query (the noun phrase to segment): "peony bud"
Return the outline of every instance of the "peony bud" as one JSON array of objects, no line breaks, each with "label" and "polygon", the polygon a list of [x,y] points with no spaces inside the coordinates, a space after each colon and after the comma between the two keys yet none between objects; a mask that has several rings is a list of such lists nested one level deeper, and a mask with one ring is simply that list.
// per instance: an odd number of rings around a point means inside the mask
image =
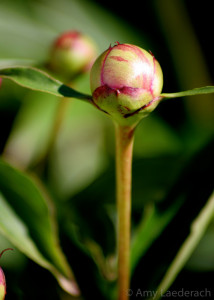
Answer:
[{"label": "peony bud", "polygon": [[2,78],[0,78],[0,85],[1,87]]},{"label": "peony bud", "polygon": [[51,50],[50,57],[49,66],[52,71],[69,80],[81,73],[88,71],[92,65],[96,57],[97,52],[94,44],[92,40],[88,37],[76,31],[68,31],[59,36],[55,41],[53,45]]},{"label": "peony bud", "polygon": [[126,124],[135,123],[154,109],[157,105],[161,97],[160,96],[163,84],[163,76],[161,68],[154,56],[143,49],[134,45],[128,44],[118,44],[112,47],[111,47],[100,55],[95,62],[91,70],[91,90],[94,103],[97,107],[110,115],[118,122],[122,124]]},{"label": "peony bud", "polygon": [[0,300],[1,300],[5,299],[6,289],[6,283],[4,273],[1,267],[0,268]]},{"label": "peony bud", "polygon": [[[6,291],[6,282],[5,278],[4,273],[1,267],[0,268],[0,300],[4,300],[5,299]],[[12,250],[13,250],[12,248],[8,248],[4,250],[0,253],[0,259],[2,255],[5,251]]]}]

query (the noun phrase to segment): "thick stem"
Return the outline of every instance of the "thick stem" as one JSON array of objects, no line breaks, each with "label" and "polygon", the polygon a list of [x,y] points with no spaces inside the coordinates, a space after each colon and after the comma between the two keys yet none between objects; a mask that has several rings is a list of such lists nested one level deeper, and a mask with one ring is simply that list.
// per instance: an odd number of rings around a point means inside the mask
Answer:
[{"label": "thick stem", "polygon": [[117,195],[118,224],[118,291],[118,300],[127,300],[130,282],[130,238],[131,216],[131,188],[132,166],[133,140],[134,128],[130,126],[123,126],[116,124],[116,173]]}]

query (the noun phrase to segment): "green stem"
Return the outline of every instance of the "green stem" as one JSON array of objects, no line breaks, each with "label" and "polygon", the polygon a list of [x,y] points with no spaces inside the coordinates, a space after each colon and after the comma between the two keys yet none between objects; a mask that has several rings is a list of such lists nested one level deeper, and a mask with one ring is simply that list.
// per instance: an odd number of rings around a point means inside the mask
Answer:
[{"label": "green stem", "polygon": [[55,114],[55,118],[53,126],[52,131],[50,134],[50,139],[48,147],[47,154],[48,155],[53,147],[55,142],[56,142],[57,137],[62,126],[63,121],[65,117],[66,111],[68,107],[69,103],[71,103],[72,99],[66,98],[59,99],[59,102],[56,115]]},{"label": "green stem", "polygon": [[134,132],[134,128],[130,126],[123,126],[116,124],[116,172],[117,194],[118,225],[118,292],[118,300],[128,300],[128,293],[130,282],[130,238],[131,216],[131,192],[132,158],[133,148]]}]

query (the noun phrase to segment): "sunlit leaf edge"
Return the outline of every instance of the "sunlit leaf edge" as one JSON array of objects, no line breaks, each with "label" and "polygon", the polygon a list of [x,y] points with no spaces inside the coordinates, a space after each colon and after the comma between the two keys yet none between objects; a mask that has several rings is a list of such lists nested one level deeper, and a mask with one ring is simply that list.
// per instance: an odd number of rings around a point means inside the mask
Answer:
[{"label": "sunlit leaf edge", "polygon": [[52,77],[45,72],[33,67],[19,66],[10,66],[8,67],[0,67],[0,77],[9,79],[13,81],[23,87],[28,88],[32,90],[39,91],[55,95],[59,97],[67,97],[74,98],[82,100],[91,101],[91,96],[82,93],[75,90],[56,79]]},{"label": "sunlit leaf edge", "polygon": [[[6,238],[13,244],[15,248],[19,249],[22,253],[42,267],[50,271],[57,280],[59,284],[64,290],[73,295],[79,295],[79,290],[76,283],[73,278],[67,278],[58,271],[39,251],[28,233],[27,226],[23,222],[16,214],[12,207],[9,205],[4,197],[0,191],[0,204],[1,212],[3,209],[4,215],[0,215],[0,233]],[[8,220],[11,226],[11,219],[14,223],[14,232],[11,232],[11,228],[7,228]],[[6,225],[2,218],[6,216],[7,218]],[[20,233],[21,235],[21,240],[20,237]]]}]

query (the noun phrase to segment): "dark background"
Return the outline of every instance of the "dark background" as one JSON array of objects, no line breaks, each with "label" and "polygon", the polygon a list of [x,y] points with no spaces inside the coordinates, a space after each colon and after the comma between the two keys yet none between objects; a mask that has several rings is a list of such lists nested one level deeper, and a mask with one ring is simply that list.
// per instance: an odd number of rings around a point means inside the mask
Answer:
[{"label": "dark background", "polygon": [[[99,35],[82,16],[76,16],[72,11],[60,10],[56,19],[37,12],[37,4],[45,3],[51,12],[51,1],[39,0],[10,0],[6,2],[0,0],[0,4],[11,6],[16,12],[16,7],[20,7],[20,17],[29,31],[22,33],[17,24],[14,15],[9,13],[5,24],[0,23],[0,58],[20,57],[33,58],[40,61],[46,58],[51,41],[62,31],[79,27],[94,38],[99,45],[99,54],[118,39],[113,32],[118,28],[111,28],[111,20],[116,20],[120,25],[122,34],[118,37],[119,41],[133,43],[153,52],[162,67],[164,76],[164,92],[174,92],[214,84],[213,35],[213,14],[212,1],[172,0],[114,1],[80,1],[83,10],[100,30]],[[140,220],[144,204],[150,201],[156,204],[161,213],[168,208],[168,204],[180,195],[185,197],[186,201],[179,214],[165,232],[157,240],[146,256],[146,264],[143,256],[134,274],[132,282],[132,290],[145,289],[145,281],[148,289],[153,289],[169,262],[189,232],[189,227],[207,199],[212,188],[213,154],[214,96],[193,97],[163,102],[152,115],[150,119],[141,124],[137,131],[133,168],[133,224],[136,225]],[[102,133],[102,145],[98,151],[106,158],[100,171],[94,176],[94,170],[89,171],[89,180],[68,191],[63,190],[63,180],[57,185],[53,178],[58,177],[56,161],[66,154],[62,151],[58,157],[53,150],[50,156],[50,165],[42,175],[40,169],[31,169],[43,182],[53,198],[58,209],[60,234],[63,250],[67,256],[83,289],[86,299],[107,299],[99,287],[99,274],[93,260],[88,258],[78,247],[67,231],[66,222],[73,221],[78,223],[82,235],[93,239],[102,246],[105,255],[113,252],[115,245],[114,225],[106,211],[106,205],[114,205],[114,143],[112,126],[106,119],[86,108],[83,116],[81,109],[75,113],[78,121],[70,127],[71,141],[74,127],[78,137],[71,145],[71,154],[75,143],[78,153],[87,147],[88,136],[94,142],[93,137],[97,135],[96,129],[100,126]],[[61,291],[53,276],[30,260],[19,253],[13,255],[14,259],[2,260],[8,283],[8,294],[6,299],[72,299]],[[214,298],[213,282],[214,270],[212,255],[208,257],[204,248],[199,247],[198,251],[174,282],[170,290],[211,290]],[[0,150],[2,155],[8,139],[14,129],[14,121],[21,110],[27,103],[28,91],[3,82],[0,93]],[[206,249],[213,249],[214,227],[212,223],[209,229],[211,238],[206,241]],[[76,84],[81,91],[88,92],[88,77]],[[76,158],[80,166],[87,163],[88,158],[84,155]],[[156,193],[161,187],[167,196],[162,203],[163,197],[156,198]],[[80,174],[86,173],[91,166],[79,170]],[[93,114],[89,125],[87,118],[89,114]],[[205,267],[198,267],[198,262],[204,262]],[[36,20],[32,30],[30,20]],[[37,116],[39,122],[47,116]],[[90,125],[95,119],[95,126],[90,129]],[[24,120],[25,127],[31,126]],[[69,1],[62,1],[62,6]],[[160,143],[162,139],[164,146]]]}]

